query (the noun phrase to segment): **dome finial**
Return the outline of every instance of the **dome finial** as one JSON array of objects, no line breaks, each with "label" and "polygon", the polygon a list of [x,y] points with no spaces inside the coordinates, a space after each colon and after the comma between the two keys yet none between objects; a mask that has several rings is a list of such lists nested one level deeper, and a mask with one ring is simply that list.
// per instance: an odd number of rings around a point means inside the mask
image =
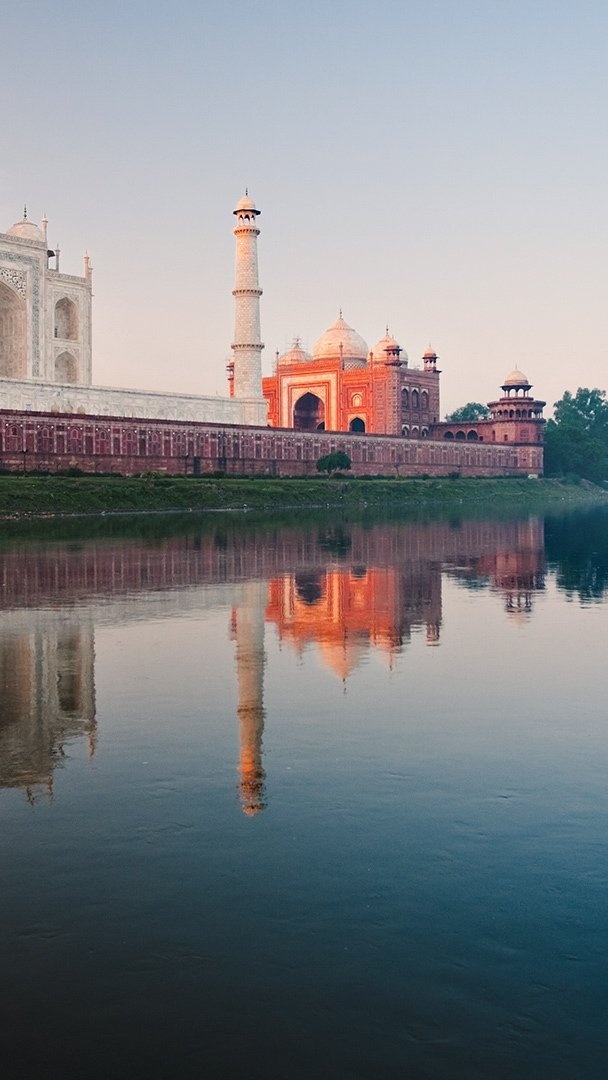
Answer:
[{"label": "dome finial", "polygon": [[24,215],[23,220],[27,220],[27,206],[28,205],[24,204]]},{"label": "dome finial", "polygon": [[246,187],[245,190],[245,195],[248,196],[248,187]]},{"label": "dome finial", "polygon": [[340,305],[339,312],[339,318],[342,319],[343,317],[342,308]]}]

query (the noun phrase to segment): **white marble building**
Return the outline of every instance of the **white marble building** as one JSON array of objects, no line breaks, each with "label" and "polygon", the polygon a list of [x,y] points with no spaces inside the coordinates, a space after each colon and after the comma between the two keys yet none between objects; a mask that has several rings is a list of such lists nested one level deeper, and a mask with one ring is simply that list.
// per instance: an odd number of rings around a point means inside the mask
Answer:
[{"label": "white marble building", "polygon": [[[235,380],[235,396],[224,398],[97,386],[92,384],[92,270],[88,255],[84,256],[83,277],[68,275],[59,272],[59,251],[48,250],[46,218],[39,226],[28,219],[26,210],[22,219],[0,235],[0,409],[66,413],[252,425],[266,425],[267,410],[262,392],[261,373]],[[261,350],[258,313],[256,341],[250,341],[251,324],[242,328],[242,303],[259,304],[255,237],[250,237],[246,252],[237,235],[234,368],[238,372],[251,353],[258,358]],[[239,202],[254,208],[249,199]]]}]

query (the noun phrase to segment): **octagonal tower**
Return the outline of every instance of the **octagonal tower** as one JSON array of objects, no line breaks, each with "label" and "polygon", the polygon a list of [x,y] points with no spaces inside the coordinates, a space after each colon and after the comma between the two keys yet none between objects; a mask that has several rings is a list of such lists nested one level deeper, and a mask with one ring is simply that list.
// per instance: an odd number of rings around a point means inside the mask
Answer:
[{"label": "octagonal tower", "polygon": [[233,212],[237,219],[234,231],[236,248],[235,286],[232,293],[235,298],[235,326],[232,346],[233,354],[233,393],[236,398],[254,400],[258,402],[262,399],[261,353],[264,346],[261,340],[259,300],[262,293],[258,282],[257,239],[259,232],[256,220],[260,213],[247,191]]}]

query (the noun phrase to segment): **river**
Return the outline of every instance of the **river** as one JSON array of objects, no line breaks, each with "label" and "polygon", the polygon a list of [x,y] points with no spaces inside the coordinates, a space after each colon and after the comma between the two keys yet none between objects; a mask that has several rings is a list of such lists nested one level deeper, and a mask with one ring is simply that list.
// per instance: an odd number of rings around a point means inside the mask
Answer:
[{"label": "river", "polygon": [[608,512],[598,510],[551,518],[356,521],[305,518],[284,522],[217,516],[5,528],[0,550],[0,793],[2,1060],[6,1080],[159,1078],[491,1080],[599,1080],[606,1072],[608,833]]}]

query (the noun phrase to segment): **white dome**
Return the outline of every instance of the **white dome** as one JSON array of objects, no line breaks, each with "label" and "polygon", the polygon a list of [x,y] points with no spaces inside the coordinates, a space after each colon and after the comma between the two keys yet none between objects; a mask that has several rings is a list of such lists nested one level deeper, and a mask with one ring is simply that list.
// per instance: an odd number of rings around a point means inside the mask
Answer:
[{"label": "white dome", "polygon": [[249,196],[247,192],[238,202],[236,208],[233,212],[236,214],[242,211],[247,211],[252,212],[255,214],[259,213],[256,209],[254,201]]},{"label": "white dome", "polygon": [[376,363],[382,363],[387,361],[387,349],[394,355],[395,351],[399,350],[404,360],[407,360],[407,355],[400,347],[397,342],[389,333],[388,328],[385,336],[375,345],[372,351],[373,355],[373,361]]},{"label": "white dome", "polygon": [[24,217],[24,219],[12,225],[6,234],[19,238],[43,242],[44,238],[42,233],[38,226]]},{"label": "white dome", "polygon": [[312,361],[312,356],[301,347],[299,338],[296,338],[291,348],[279,357],[277,363],[282,366],[286,366],[291,364],[308,363]]},{"label": "white dome", "polygon": [[357,332],[346,323],[341,315],[334,324],[318,339],[313,348],[313,360],[341,358],[346,362],[366,363],[368,354],[367,344]]},{"label": "white dome", "polygon": [[520,370],[516,368],[506,376],[504,381],[503,386],[530,386],[529,380],[527,378]]}]

